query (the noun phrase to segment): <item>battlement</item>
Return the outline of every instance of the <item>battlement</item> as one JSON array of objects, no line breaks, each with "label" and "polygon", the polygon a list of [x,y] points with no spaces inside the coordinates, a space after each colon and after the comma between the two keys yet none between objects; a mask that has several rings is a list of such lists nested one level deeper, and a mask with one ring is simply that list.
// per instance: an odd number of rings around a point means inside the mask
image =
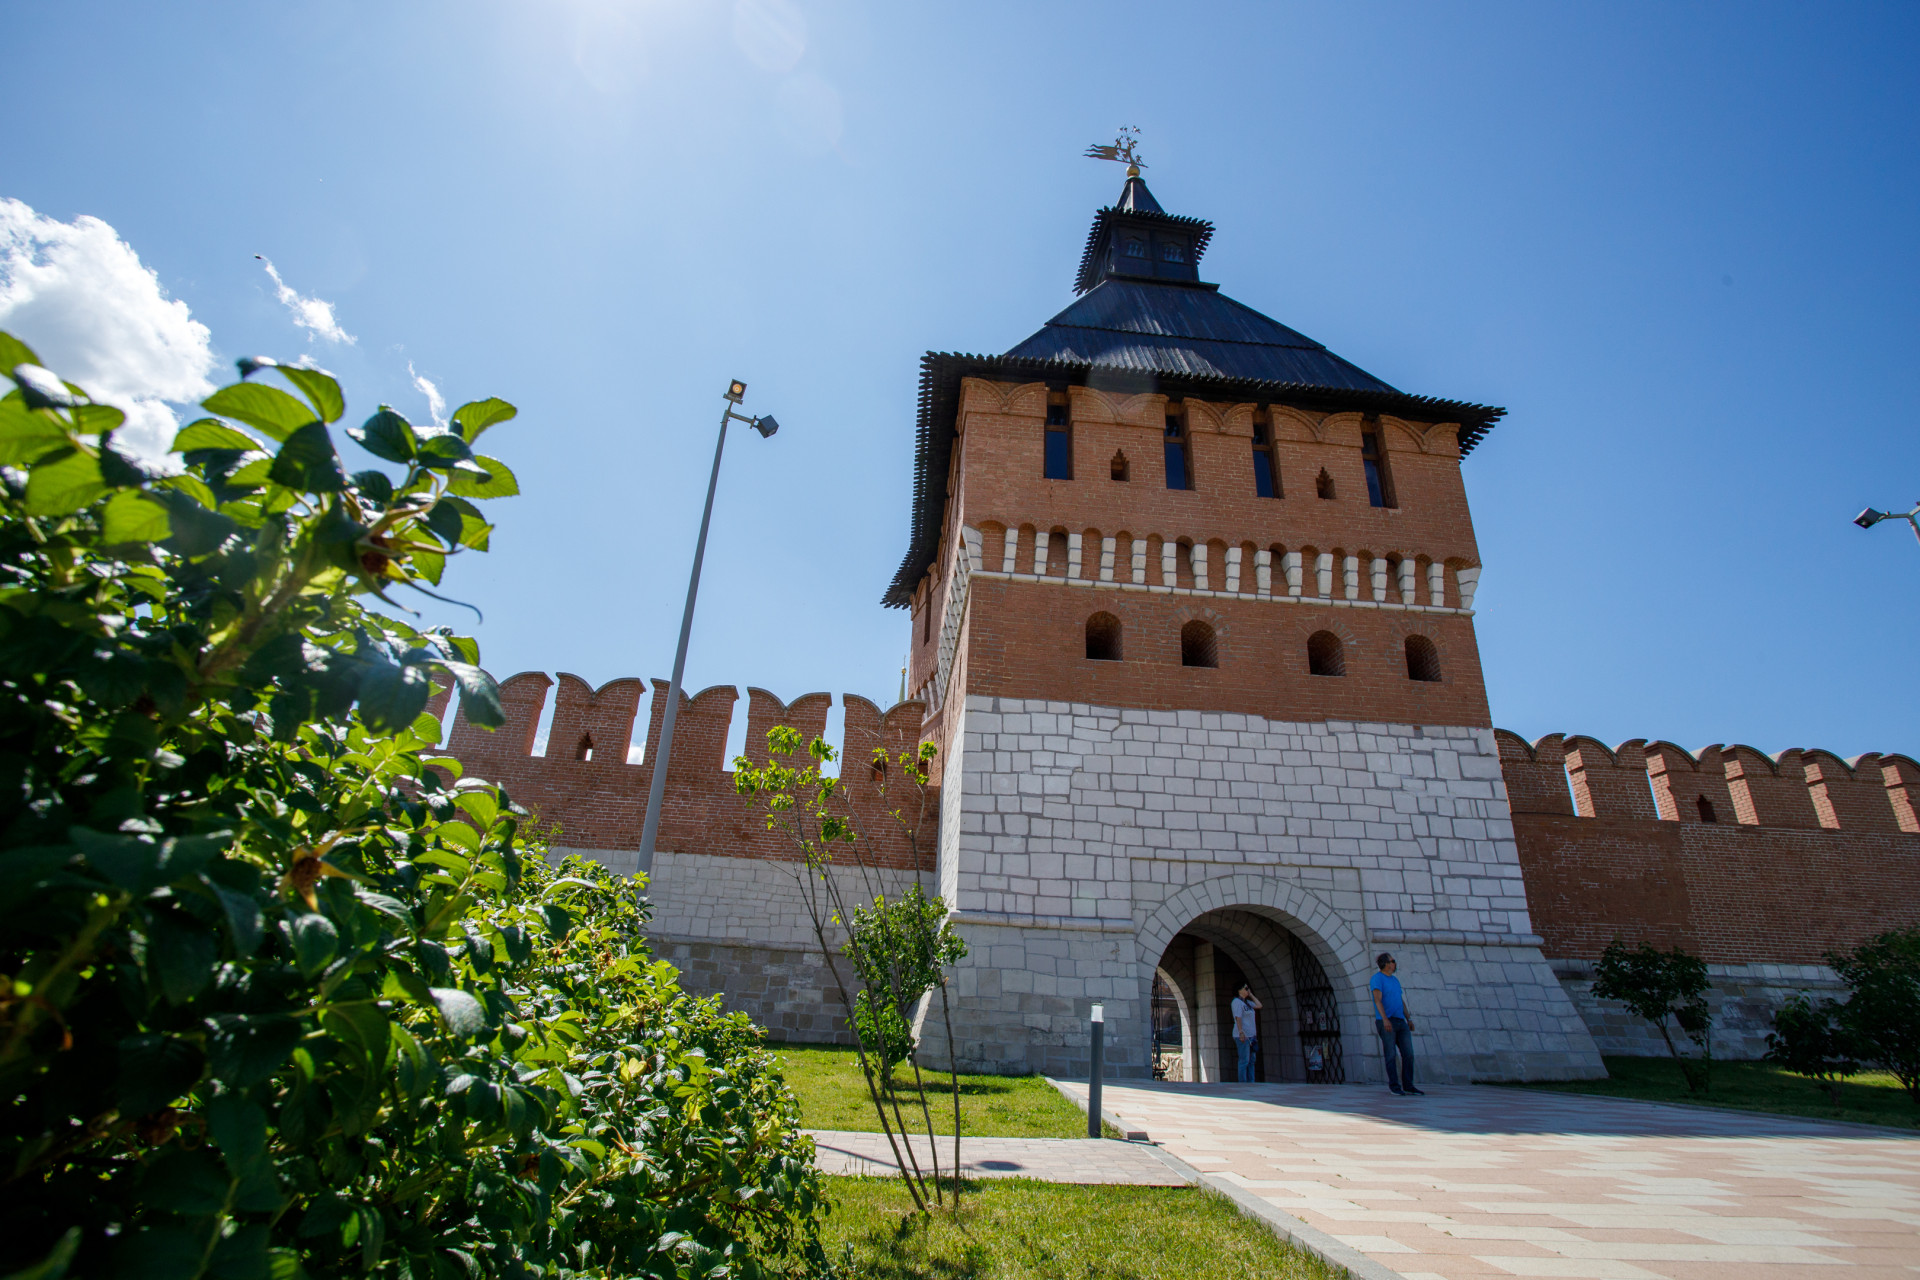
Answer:
[{"label": "battlement", "polygon": [[1870,753],[1847,761],[1821,749],[1792,749],[1769,754],[1743,744],[1709,746],[1690,752],[1670,742],[1632,739],[1611,747],[1589,736],[1552,734],[1530,743],[1509,731],[1495,730],[1532,921],[1554,959],[1593,960],[1612,939],[1684,947],[1714,964],[1820,964],[1825,951],[1852,946],[1885,929],[1920,924],[1920,766],[1907,756]]},{"label": "battlement", "polygon": [[1631,739],[1612,747],[1585,735],[1550,734],[1530,743],[1511,731],[1495,729],[1512,812],[1793,829],[1920,834],[1920,765],[1906,755],[1869,753],[1847,760],[1821,749],[1796,748],[1768,754],[1743,744],[1711,745],[1692,753],[1670,742]]},{"label": "battlement", "polygon": [[[667,703],[669,682],[654,678],[643,752],[631,763],[636,717],[649,683],[633,677],[613,680],[596,689],[570,673],[521,672],[499,683],[506,724],[489,733],[456,709],[446,747],[470,775],[497,782],[544,821],[561,828],[555,844],[570,849],[637,850]],[[794,849],[735,794],[726,751],[739,693],[733,686],[714,686],[691,696],[682,691],[658,840],[659,848],[681,853],[768,859],[794,858]],[[930,870],[936,845],[937,787],[930,796],[917,859],[889,808],[907,808],[910,818],[917,801],[909,783],[897,786],[888,805],[882,777],[869,764],[872,748],[884,747],[891,758],[917,747],[924,714],[923,703],[908,701],[883,711],[865,697],[843,694],[842,797],[877,866]],[[767,731],[783,723],[809,739],[825,736],[833,697],[822,692],[804,694],[788,703],[765,689],[749,688],[744,754],[759,764],[768,761]],[[552,713],[543,754],[535,752],[538,728],[552,693]],[[451,695],[443,689],[427,709],[444,720]]]}]

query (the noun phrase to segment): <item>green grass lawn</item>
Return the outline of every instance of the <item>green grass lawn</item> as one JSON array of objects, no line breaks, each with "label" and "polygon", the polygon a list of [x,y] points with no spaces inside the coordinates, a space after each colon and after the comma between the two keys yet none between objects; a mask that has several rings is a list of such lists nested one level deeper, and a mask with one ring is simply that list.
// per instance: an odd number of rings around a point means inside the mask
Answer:
[{"label": "green grass lawn", "polygon": [[1187,1188],[1058,1185],[1019,1179],[989,1179],[963,1184],[960,1214],[915,1215],[899,1179],[828,1178],[834,1206],[823,1231],[830,1258],[848,1261],[847,1273],[862,1280],[1238,1280],[1332,1280],[1337,1273],[1317,1258],[1285,1242],[1218,1195]]},{"label": "green grass lawn", "polygon": [[1709,1093],[1689,1094],[1678,1066],[1669,1058],[1605,1057],[1608,1080],[1528,1083],[1525,1087],[1575,1093],[1751,1110],[1819,1119],[1831,1119],[1909,1129],[1920,1127],[1920,1109],[1892,1075],[1878,1073],[1858,1075],[1842,1085],[1840,1108],[1833,1107],[1824,1086],[1792,1074],[1770,1062],[1714,1062]]},{"label": "green grass lawn", "polygon": [[[959,1078],[962,1136],[1075,1138],[1086,1136],[1086,1116],[1038,1076],[1017,1077],[963,1074]],[[806,1128],[877,1131],[879,1127],[855,1053],[849,1047],[773,1046],[783,1064],[786,1078],[800,1100]],[[952,1083],[946,1074],[924,1073],[936,1133],[953,1133]],[[909,1068],[896,1073],[905,1086],[896,1095],[910,1130],[926,1132],[916,1105],[908,1114],[909,1099],[915,1099]]]}]

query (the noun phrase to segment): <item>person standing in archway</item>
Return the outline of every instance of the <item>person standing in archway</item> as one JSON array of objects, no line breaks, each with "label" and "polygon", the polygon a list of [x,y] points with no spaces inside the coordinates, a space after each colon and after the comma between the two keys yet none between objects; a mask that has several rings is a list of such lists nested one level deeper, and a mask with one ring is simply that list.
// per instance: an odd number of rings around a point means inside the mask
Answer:
[{"label": "person standing in archway", "polygon": [[1264,1006],[1253,994],[1249,984],[1243,983],[1231,1005],[1231,1009],[1237,1053],[1238,1078],[1241,1083],[1254,1082],[1254,1066],[1257,1041],[1257,1012]]},{"label": "person standing in archway", "polygon": [[[1387,1082],[1394,1095],[1425,1095],[1414,1084],[1414,1067],[1411,1035],[1414,1028],[1406,1009],[1401,985],[1395,974],[1397,963],[1390,953],[1381,953],[1376,960],[1378,971],[1369,982],[1376,1013],[1376,1027],[1381,1038]],[[1396,1081],[1396,1056],[1398,1060],[1398,1077]]]}]

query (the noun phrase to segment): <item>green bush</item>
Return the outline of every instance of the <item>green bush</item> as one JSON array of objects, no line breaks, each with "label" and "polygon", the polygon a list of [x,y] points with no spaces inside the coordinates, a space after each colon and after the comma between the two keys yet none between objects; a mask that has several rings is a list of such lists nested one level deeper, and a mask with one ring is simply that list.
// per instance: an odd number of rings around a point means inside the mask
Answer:
[{"label": "green bush", "polygon": [[671,966],[649,961],[637,886],[580,861],[550,869],[504,796],[437,752],[440,724],[422,713],[435,679],[458,682],[470,720],[498,723],[500,706],[471,640],[414,628],[361,607],[364,596],[438,586],[448,556],[486,547],[490,529],[476,502],[517,492],[508,467],[473,450],[482,432],[516,412],[498,399],[462,406],[448,432],[420,431],[385,407],[352,435],[400,472],[345,473],[330,434],[345,405],[334,379],[314,369],[279,368],[295,394],[244,378],[273,364],[251,360],[179,436],[185,471],[153,478],[113,449],[120,414],[43,370],[25,346],[0,334],[0,363],[17,386],[0,401],[0,1076],[6,1102],[0,1126],[0,1274],[173,1277],[648,1275],[758,1277],[815,1264],[820,1188],[794,1102],[749,1021],[680,992]]},{"label": "green bush", "polygon": [[1834,1107],[1841,1106],[1841,1082],[1860,1071],[1850,1036],[1841,1019],[1842,1006],[1831,1000],[1814,1001],[1804,992],[1791,997],[1773,1017],[1773,1030],[1768,1033],[1766,1058],[1796,1074],[1823,1085]]},{"label": "green bush", "polygon": [[1920,926],[1883,932],[1851,951],[1830,953],[1825,957],[1849,988],[1849,998],[1836,1014],[1857,1056],[1883,1067],[1900,1081],[1916,1104],[1920,1104],[1920,960]]},{"label": "green bush", "polygon": [[[1654,1025],[1678,1065],[1690,1092],[1705,1093],[1709,1090],[1711,1066],[1711,1015],[1706,995],[1710,985],[1704,961],[1678,947],[1663,952],[1645,941],[1631,951],[1617,938],[1608,945],[1596,967],[1592,993],[1595,997],[1620,1001],[1636,1014]],[[1670,1035],[1667,1024],[1669,1017],[1695,1046],[1699,1056],[1690,1058],[1682,1054]]]}]

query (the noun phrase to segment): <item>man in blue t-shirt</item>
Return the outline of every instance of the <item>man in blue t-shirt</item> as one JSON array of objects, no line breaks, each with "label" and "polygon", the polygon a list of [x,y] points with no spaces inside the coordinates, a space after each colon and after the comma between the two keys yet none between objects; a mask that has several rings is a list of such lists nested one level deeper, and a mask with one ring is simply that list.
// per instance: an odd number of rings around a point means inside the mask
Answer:
[{"label": "man in blue t-shirt", "polygon": [[[1381,953],[1376,960],[1378,971],[1370,980],[1370,989],[1376,1015],[1376,1027],[1382,1042],[1386,1076],[1389,1087],[1394,1094],[1424,1096],[1423,1092],[1415,1087],[1411,1037],[1413,1022],[1407,1013],[1401,984],[1395,975],[1397,963],[1390,953]],[[1400,1062],[1396,1073],[1396,1056]]]}]

